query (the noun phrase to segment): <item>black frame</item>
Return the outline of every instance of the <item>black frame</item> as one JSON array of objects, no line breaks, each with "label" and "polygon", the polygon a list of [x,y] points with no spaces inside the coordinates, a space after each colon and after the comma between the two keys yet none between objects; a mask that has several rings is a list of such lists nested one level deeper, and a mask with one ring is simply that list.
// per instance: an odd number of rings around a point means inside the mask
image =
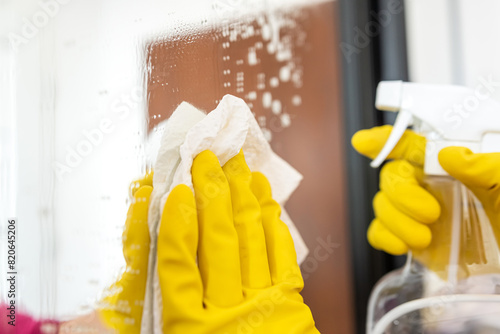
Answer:
[{"label": "black frame", "polygon": [[[386,273],[404,263],[404,257],[393,257],[371,248],[366,239],[366,231],[373,217],[372,200],[378,189],[378,170],[370,168],[368,159],[363,157],[352,149],[350,139],[357,130],[394,122],[394,116],[377,111],[374,106],[376,87],[380,80],[408,80],[406,38],[403,0],[339,0],[340,49],[342,62],[342,81],[345,136],[346,145],[345,149],[349,206],[349,217],[351,244],[352,270],[357,334],[365,333],[366,313],[370,292],[378,280]],[[390,20],[382,21],[382,17],[376,15],[381,12],[390,14]],[[369,39],[363,39],[363,31]],[[379,23],[379,31],[374,21]]]}]

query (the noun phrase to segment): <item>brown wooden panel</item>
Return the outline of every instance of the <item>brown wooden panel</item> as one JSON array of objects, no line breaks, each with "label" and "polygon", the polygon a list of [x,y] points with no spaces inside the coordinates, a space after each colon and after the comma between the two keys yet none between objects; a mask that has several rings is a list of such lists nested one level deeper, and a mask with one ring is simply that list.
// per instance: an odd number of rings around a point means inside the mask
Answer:
[{"label": "brown wooden panel", "polygon": [[[310,254],[302,267],[306,283],[303,295],[313,312],[319,330],[323,333],[354,333],[353,302],[346,206],[342,119],[337,27],[337,3],[330,2],[321,4],[254,15],[189,34],[180,33],[150,44],[148,51],[149,76],[148,80],[150,131],[160,121],[168,117],[180,102],[187,101],[206,112],[214,109],[221,97],[228,93],[241,97],[248,103],[264,130],[272,136],[271,144],[274,150],[304,175],[304,180],[287,205],[287,209],[310,249]],[[274,111],[263,99],[265,93],[270,93],[275,104]],[[324,247],[329,242],[334,244],[333,248]]]}]

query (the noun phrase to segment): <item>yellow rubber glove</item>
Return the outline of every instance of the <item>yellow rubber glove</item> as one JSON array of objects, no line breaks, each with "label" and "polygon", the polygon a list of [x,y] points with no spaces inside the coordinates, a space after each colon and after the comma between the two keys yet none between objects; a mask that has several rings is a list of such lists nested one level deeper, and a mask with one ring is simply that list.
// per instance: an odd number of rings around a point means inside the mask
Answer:
[{"label": "yellow rubber glove", "polygon": [[158,239],[158,268],[163,304],[163,333],[200,334],[207,333],[284,333],[291,334],[318,333],[310,311],[299,294],[303,287],[303,282],[297,262],[293,241],[285,224],[280,221],[280,207],[272,198],[269,183],[262,174],[251,173],[241,153],[229,160],[222,169],[217,158],[211,151],[204,151],[195,158],[192,169],[194,193],[185,185],[179,185],[172,190],[164,207]]},{"label": "yellow rubber glove", "polygon": [[469,149],[462,147],[448,147],[440,151],[438,159],[441,165],[448,173],[468,187],[476,196],[480,200],[491,223],[498,243],[500,244],[500,153],[476,154],[472,153]]},{"label": "yellow rubber glove", "polygon": [[[374,199],[374,209],[377,217],[370,226],[368,232],[368,240],[374,248],[380,249],[392,254],[403,254],[410,248],[417,250],[416,257],[420,257],[418,250],[425,248],[431,240],[426,225],[435,221],[439,218],[440,212],[439,204],[424,188],[422,181],[422,167],[425,155],[425,138],[407,130],[402,138],[388,158],[397,159],[388,163],[383,167],[380,177],[380,186],[381,190]],[[442,150],[439,154],[439,162],[448,173],[468,187],[480,200],[490,220],[497,239],[500,244],[500,153],[480,154],[474,154],[468,149],[461,147],[449,147]],[[383,147],[392,129],[390,125],[357,132],[352,139],[353,146],[361,153],[373,159]],[[448,245],[438,245],[436,240],[433,244],[433,266],[442,269],[448,260],[447,253],[438,249]],[[442,259],[438,259],[439,254],[443,254]]]},{"label": "yellow rubber glove", "polygon": [[[387,159],[395,159],[385,164],[380,173],[380,191],[376,194],[373,203],[376,218],[372,221],[367,234],[369,243],[375,248],[394,255],[403,255],[410,249],[425,249],[431,242],[432,238],[431,231],[428,225],[436,221],[440,215],[440,206],[437,200],[427,191],[421,185],[423,174],[423,165],[425,157],[425,138],[408,129]],[[352,145],[360,153],[372,159],[376,157],[385,144],[392,130],[392,126],[383,126],[359,131],[352,137]]]},{"label": "yellow rubber glove", "polygon": [[150,240],[148,225],[148,214],[149,200],[152,190],[152,172],[144,178],[131,183],[130,190],[133,199],[128,211],[123,237],[123,252],[126,263],[126,269],[119,280],[108,289],[107,296],[100,302],[98,312],[102,320],[107,327],[118,333],[140,333],[148,267],[148,259]]}]

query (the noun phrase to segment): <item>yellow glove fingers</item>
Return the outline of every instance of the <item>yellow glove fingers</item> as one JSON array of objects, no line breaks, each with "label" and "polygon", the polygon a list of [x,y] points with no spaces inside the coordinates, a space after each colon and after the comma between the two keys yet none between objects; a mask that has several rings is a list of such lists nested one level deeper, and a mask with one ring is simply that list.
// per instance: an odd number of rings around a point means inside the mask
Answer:
[{"label": "yellow glove fingers", "polygon": [[228,183],[217,158],[213,153],[207,150],[199,154],[193,161],[192,173],[198,216],[200,240],[199,238],[198,260],[205,291],[205,298],[213,304],[223,307],[236,305],[243,300],[238,238],[233,222],[231,196]]},{"label": "yellow glove fingers", "polygon": [[185,185],[178,185],[171,191],[164,207],[158,238],[158,271],[163,303],[163,323],[165,332],[178,319],[203,310],[203,286],[196,260],[198,245],[198,224],[195,200],[191,189]]},{"label": "yellow glove fingers", "polygon": [[153,170],[150,170],[143,178],[133,181],[129,186],[129,192],[130,196],[134,196],[135,192],[139,189],[144,186],[153,186]]},{"label": "yellow glove fingers", "polygon": [[266,245],[262,221],[260,205],[250,189],[251,173],[247,165],[242,151],[231,159],[223,166],[223,170],[229,183],[231,194],[234,224],[239,238],[239,250],[241,265],[242,283],[244,287],[255,288],[264,288],[271,285],[271,281],[267,256]]},{"label": "yellow glove fingers", "polygon": [[251,188],[261,207],[262,215],[262,222],[265,234],[269,265],[271,275],[272,283],[277,284],[283,282],[293,283],[300,291],[303,286],[303,281],[298,264],[294,243],[287,226],[280,219],[281,209],[278,203],[272,199],[271,187],[267,179],[262,173],[254,172],[252,176]]},{"label": "yellow glove fingers", "polygon": [[401,239],[396,236],[385,227],[378,219],[374,219],[370,225],[367,234],[368,240],[371,246],[377,249],[382,250],[393,255],[402,255],[408,253],[408,247]]},{"label": "yellow glove fingers", "polygon": [[500,187],[496,180],[500,180],[500,168],[498,167],[500,163],[500,153],[495,153],[475,154],[467,148],[463,147],[449,147],[442,149],[439,153],[439,161],[442,167],[452,176],[471,188],[476,187],[488,190],[495,186]]},{"label": "yellow glove fingers", "polygon": [[[375,158],[385,145],[388,138],[392,130],[392,126],[386,124],[385,126],[375,127],[371,129],[361,130],[356,133],[352,138],[352,145],[358,152],[372,159]],[[406,130],[401,139],[386,159],[403,159],[419,166],[423,166],[425,158],[425,138],[417,134],[410,130]]]},{"label": "yellow glove fingers", "polygon": [[149,237],[148,220],[148,213],[150,196],[153,189],[151,186],[144,186],[135,192],[132,203],[127,214],[127,218],[123,235],[123,252],[125,260],[127,264],[127,272],[131,272],[133,276],[138,271],[146,271],[140,273],[146,275],[148,263],[150,236]]},{"label": "yellow glove fingers", "polygon": [[419,222],[428,224],[434,222],[439,218],[441,210],[439,203],[430,193],[420,186],[415,176],[417,172],[415,167],[405,160],[387,162],[382,169],[380,175],[380,188],[389,199],[394,206],[407,215]]},{"label": "yellow glove fingers", "polygon": [[422,249],[428,246],[431,241],[431,232],[428,226],[420,223],[409,217],[394,207],[394,206],[383,192],[378,192],[374,199],[373,204],[376,216],[387,229],[404,242],[411,248]]},{"label": "yellow glove fingers", "polygon": [[127,267],[121,278],[111,286],[106,297],[100,302],[99,313],[103,321],[108,327],[116,330],[121,333],[139,333],[140,331],[147,275],[150,236],[147,222],[148,218],[148,211],[150,195],[153,189],[151,186],[144,186],[135,191],[132,203],[129,208],[123,234],[123,252]]}]

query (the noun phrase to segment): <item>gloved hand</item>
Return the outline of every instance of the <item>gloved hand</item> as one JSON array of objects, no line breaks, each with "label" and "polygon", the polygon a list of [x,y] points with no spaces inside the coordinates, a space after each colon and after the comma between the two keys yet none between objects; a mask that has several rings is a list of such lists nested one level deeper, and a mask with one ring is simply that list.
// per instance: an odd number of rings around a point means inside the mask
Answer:
[{"label": "gloved hand", "polygon": [[297,262],[293,242],[287,227],[280,219],[280,206],[272,199],[270,186],[266,178],[260,173],[251,173],[241,153],[230,160],[221,168],[217,158],[211,151],[204,151],[195,158],[192,168],[194,195],[186,185],[179,185],[172,190],[164,207],[158,239],[158,270],[163,303],[163,326],[164,333],[280,333],[318,333],[310,311],[299,294],[303,287],[303,282]]},{"label": "gloved hand", "polygon": [[96,311],[60,324],[59,333],[71,334],[76,333],[123,333],[140,334],[147,275],[149,247],[150,243],[149,231],[147,222],[148,216],[149,199],[152,191],[152,181],[153,173],[149,173],[142,179],[132,182],[130,186],[130,193],[132,197],[132,202],[128,211],[123,234],[123,252],[126,263],[126,269],[119,280],[108,288],[103,299],[98,303]]},{"label": "gloved hand", "polygon": [[469,149],[462,147],[447,147],[440,151],[438,158],[441,165],[449,174],[461,182],[471,190],[481,202],[491,223],[498,243],[500,244],[500,153],[492,153],[474,154]]},{"label": "gloved hand", "polygon": [[[431,231],[428,225],[436,221],[440,215],[440,206],[437,200],[421,186],[423,174],[423,165],[425,157],[425,138],[408,129],[387,159],[395,159],[384,165],[380,173],[380,190],[374,198],[373,203],[376,218],[371,223],[367,234],[369,243],[375,248],[394,255],[403,255],[410,249],[425,249],[432,240]],[[392,126],[383,126],[359,131],[352,137],[352,145],[360,153],[372,159],[376,157],[385,144],[392,130]]]},{"label": "gloved hand", "polygon": [[129,189],[133,198],[128,211],[123,236],[123,252],[126,263],[126,269],[119,280],[108,289],[107,296],[100,302],[98,314],[107,327],[119,333],[140,333],[142,315],[148,268],[148,259],[150,240],[148,225],[148,214],[149,200],[152,190],[152,172],[143,178],[132,183]]},{"label": "gloved hand", "polygon": [[[381,171],[380,178],[380,190],[375,197],[373,203],[376,217],[369,227],[368,234],[368,240],[373,247],[395,255],[405,254],[409,248],[417,250],[426,248],[432,242],[431,229],[427,225],[436,221],[440,215],[440,206],[436,199],[424,189],[422,183],[423,171],[422,167],[425,159],[425,138],[411,131],[407,130],[388,158],[395,160],[385,164]],[[460,147],[449,147],[442,150],[439,155],[439,162],[448,173],[467,186],[481,201],[492,224],[498,240],[500,243],[500,154],[473,154],[470,150]],[[392,126],[383,126],[357,132],[352,139],[352,144],[357,151],[372,159],[376,157],[384,145],[392,130]]]}]

